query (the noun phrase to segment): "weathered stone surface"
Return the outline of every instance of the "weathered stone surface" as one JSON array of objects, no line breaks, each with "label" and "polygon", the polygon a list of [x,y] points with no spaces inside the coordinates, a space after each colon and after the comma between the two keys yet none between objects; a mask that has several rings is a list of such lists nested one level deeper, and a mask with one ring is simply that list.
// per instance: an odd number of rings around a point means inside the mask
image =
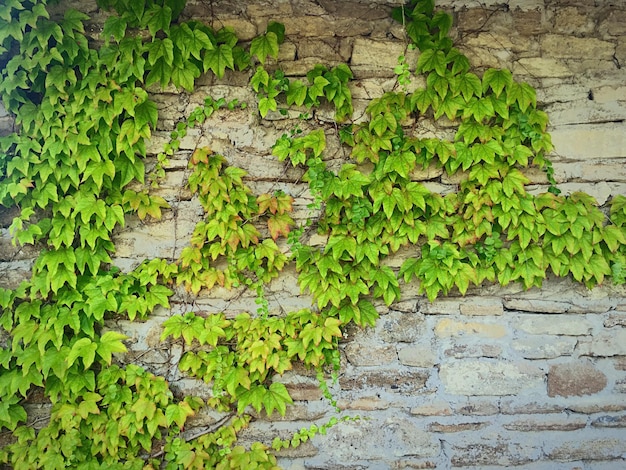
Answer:
[{"label": "weathered stone surface", "polygon": [[356,366],[378,366],[392,363],[398,359],[395,346],[387,344],[387,345],[374,344],[367,342],[354,341],[347,345],[344,349],[347,358],[350,363]]},{"label": "weathered stone surface", "polygon": [[437,299],[432,302],[424,301],[419,303],[419,312],[426,314],[456,314],[460,313],[460,305],[463,301],[460,299]]},{"label": "weathered stone surface", "polygon": [[455,413],[465,416],[490,416],[499,414],[499,407],[497,402],[493,400],[487,400],[480,398],[469,397],[468,399],[461,404],[454,405],[454,409]]},{"label": "weathered stone surface", "polygon": [[563,126],[556,128],[551,131],[552,139],[553,144],[558,150],[560,156],[565,159],[583,160],[589,158],[626,158],[626,135],[624,123],[616,123],[614,124],[584,124]]},{"label": "weathered stone surface", "polygon": [[453,412],[448,402],[441,400],[435,400],[427,404],[421,405],[411,408],[410,412],[412,415],[423,416],[450,416]]},{"label": "weathered stone surface", "polygon": [[592,433],[587,430],[583,430],[571,434],[565,442],[546,441],[544,451],[547,456],[552,459],[564,461],[589,460],[605,460],[621,457],[626,446],[626,437],[605,437],[596,433]]},{"label": "weathered stone surface", "polygon": [[500,404],[500,413],[507,415],[514,415],[519,414],[523,415],[538,414],[560,413],[565,410],[565,406],[561,403],[550,401],[543,394],[534,396],[516,397],[512,398],[508,397],[501,399]]},{"label": "weathered stone surface", "polygon": [[513,340],[511,344],[514,350],[518,351],[523,358],[530,359],[550,359],[562,356],[569,356],[573,354],[575,347],[577,343],[577,339],[573,337],[557,336],[538,335],[534,336],[519,339]]},{"label": "weathered stone surface", "polygon": [[502,439],[498,439],[492,443],[476,442],[466,445],[453,445],[451,451],[452,451],[451,460],[452,465],[458,467],[472,467],[490,465],[495,465],[505,467],[520,465],[531,462],[537,458],[538,450],[527,444],[515,443]]},{"label": "weathered stone surface", "polygon": [[441,337],[475,336],[489,338],[503,338],[507,333],[506,327],[502,325],[474,322],[469,322],[457,321],[447,318],[439,321],[435,329],[435,334],[439,337]]},{"label": "weathered stone surface", "polygon": [[466,301],[460,304],[460,311],[462,315],[473,316],[498,316],[503,314],[503,307],[502,300],[498,298],[492,298],[484,297],[482,298],[467,298]]},{"label": "weathered stone surface", "polygon": [[531,432],[560,431],[571,431],[584,428],[587,424],[587,417],[583,416],[562,416],[560,417],[552,416],[548,418],[539,417],[512,421],[503,425],[504,428],[510,431]]},{"label": "weathered stone surface", "polygon": [[472,345],[464,344],[458,344],[459,340],[455,338],[454,342],[454,346],[443,351],[446,357],[452,357],[460,359],[465,358],[479,357],[496,358],[502,354],[502,346],[491,344],[470,344]]},{"label": "weathered stone surface", "polygon": [[424,322],[424,316],[416,313],[404,313],[396,311],[391,311],[379,320],[376,327],[376,331],[379,337],[384,341],[391,343],[399,342],[404,343],[412,342],[418,339],[423,335],[425,327]]},{"label": "weathered stone surface", "polygon": [[534,77],[564,77],[571,76],[571,71],[564,62],[556,59],[541,57],[536,57],[532,58],[522,58],[517,61],[513,69],[514,74],[526,75],[530,75]]},{"label": "weathered stone surface", "polygon": [[486,422],[456,423],[452,424],[447,424],[436,422],[429,424],[427,428],[429,432],[440,433],[451,433],[471,431],[476,431],[482,429],[489,424]]},{"label": "weathered stone surface", "polygon": [[423,346],[402,346],[404,347],[399,347],[397,352],[398,358],[403,365],[426,368],[432,367],[437,363],[437,359],[431,348],[427,348]]},{"label": "weathered stone surface", "polygon": [[619,330],[608,332],[609,331],[604,331],[596,335],[592,338],[580,343],[577,349],[581,355],[598,356],[621,356],[626,355],[626,329],[619,329]]},{"label": "weathered stone surface", "polygon": [[608,428],[622,428],[626,427],[626,415],[607,415],[594,419],[591,424],[593,427]]},{"label": "weathered stone surface", "polygon": [[617,326],[622,327],[626,327],[626,313],[611,313],[604,322],[604,326],[608,328],[612,328]]},{"label": "weathered stone surface", "polygon": [[512,322],[516,329],[530,334],[539,335],[561,335],[578,336],[590,334],[593,325],[587,318],[579,316],[565,315],[536,315],[522,314],[517,316]]},{"label": "weathered stone surface", "polygon": [[590,395],[601,391],[607,386],[607,378],[605,374],[598,370],[590,363],[586,361],[580,361],[554,365],[550,367],[548,375],[548,396],[552,397],[557,396],[573,396]]},{"label": "weathered stone surface", "polygon": [[474,360],[454,361],[442,364],[439,375],[447,393],[459,395],[488,395],[501,396],[518,394],[520,392],[537,388],[543,383],[544,375],[540,369],[524,363],[492,362],[486,362]]},{"label": "weathered stone surface", "polygon": [[583,58],[590,57],[611,59],[614,53],[615,46],[612,42],[599,40],[594,38],[579,38],[572,36],[548,34],[542,38],[541,43],[542,52],[548,57],[567,58]]},{"label": "weathered stone surface", "polygon": [[363,397],[352,400],[342,400],[338,401],[338,407],[341,409],[360,410],[365,411],[382,410],[390,408],[390,403],[387,401],[377,397],[373,397]]},{"label": "weathered stone surface", "polygon": [[423,389],[430,375],[428,372],[419,371],[395,370],[387,368],[387,370],[376,370],[368,372],[364,372],[356,371],[351,373],[347,373],[339,379],[339,384],[343,390],[354,390],[372,388],[378,388],[384,390],[400,393],[412,393]]}]

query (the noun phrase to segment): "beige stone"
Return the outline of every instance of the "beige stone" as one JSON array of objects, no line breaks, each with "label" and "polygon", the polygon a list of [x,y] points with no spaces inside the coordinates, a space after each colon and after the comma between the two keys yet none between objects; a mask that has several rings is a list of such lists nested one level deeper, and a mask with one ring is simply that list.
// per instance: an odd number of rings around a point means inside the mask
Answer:
[{"label": "beige stone", "polygon": [[566,35],[546,34],[540,41],[543,54],[547,57],[564,58],[583,58],[592,57],[598,59],[611,59],[615,51],[615,44],[611,42],[593,38],[582,38]]},{"label": "beige stone", "polygon": [[426,368],[433,367],[437,362],[436,357],[431,348],[427,348],[420,346],[407,346],[398,348],[398,358],[403,365]]},{"label": "beige stone", "polygon": [[458,395],[479,396],[483,395],[503,396],[516,394],[537,388],[543,384],[544,374],[538,367],[523,363],[514,363],[499,361],[460,360],[447,362],[441,365],[439,375],[447,393]]},{"label": "beige stone", "polygon": [[445,401],[441,400],[435,400],[430,403],[414,407],[410,409],[410,414],[420,416],[448,416],[452,414],[452,409],[449,403]]},{"label": "beige stone", "polygon": [[548,394],[550,397],[561,396],[578,396],[595,394],[603,390],[607,384],[607,377],[590,363],[586,361],[552,365],[548,374]]},{"label": "beige stone", "polygon": [[507,333],[505,326],[497,324],[493,324],[474,322],[461,322],[446,318],[439,321],[435,329],[435,334],[439,337],[454,337],[467,335],[472,336],[495,338],[500,338],[506,335]]},{"label": "beige stone", "polygon": [[460,304],[460,311],[462,315],[471,316],[499,316],[503,314],[503,307],[502,300],[498,298],[493,298],[483,297],[481,298],[466,298],[465,302]]},{"label": "beige stone", "polygon": [[537,335],[533,336],[514,340],[511,344],[514,350],[518,351],[523,358],[530,359],[550,359],[562,356],[569,356],[573,354],[577,341],[575,337]]},{"label": "beige stone", "polygon": [[599,434],[590,432],[587,430],[582,430],[575,434],[573,432],[570,437],[566,442],[552,441],[547,441],[544,450],[546,456],[552,459],[570,461],[583,459],[588,460],[607,460],[621,457],[626,446],[626,438],[623,437],[619,438],[606,437]]},{"label": "beige stone", "polygon": [[537,335],[564,335],[577,336],[589,334],[591,332],[592,324],[587,318],[573,317],[570,315],[545,315],[541,316],[535,315],[522,314],[517,316],[513,321],[515,328],[524,332]]},{"label": "beige stone", "polygon": [[626,355],[626,329],[621,329],[614,331],[604,331],[585,341],[580,343],[577,349],[580,354],[585,355],[604,357],[617,356],[621,356]]},{"label": "beige stone", "polygon": [[447,424],[435,422],[429,424],[427,428],[429,432],[442,433],[451,433],[472,431],[476,431],[484,428],[489,424],[486,422],[456,423],[452,424]]},{"label": "beige stone", "polygon": [[548,418],[541,417],[539,418],[517,420],[504,424],[503,427],[509,431],[532,432],[559,431],[570,431],[585,428],[587,424],[587,416],[552,416]]},{"label": "beige stone", "polygon": [[583,124],[563,126],[556,128],[551,131],[554,147],[562,158],[573,160],[583,160],[591,158],[626,158],[626,126],[622,122],[612,124]]},{"label": "beige stone", "polygon": [[564,77],[571,76],[571,72],[564,62],[556,59],[540,57],[535,57],[531,58],[522,58],[517,61],[513,69],[514,74],[526,75],[530,75],[534,77]]},{"label": "beige stone", "polygon": [[395,346],[391,345],[374,345],[369,342],[363,343],[355,341],[347,345],[344,349],[347,358],[350,363],[356,366],[378,366],[392,363],[398,359]]}]

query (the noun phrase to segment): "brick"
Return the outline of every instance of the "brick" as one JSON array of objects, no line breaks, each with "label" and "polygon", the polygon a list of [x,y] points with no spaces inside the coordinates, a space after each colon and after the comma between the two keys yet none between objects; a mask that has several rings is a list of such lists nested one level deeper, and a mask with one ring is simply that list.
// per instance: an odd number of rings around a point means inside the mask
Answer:
[{"label": "brick", "polygon": [[411,415],[424,416],[448,416],[452,414],[452,409],[449,403],[445,401],[435,399],[433,401],[423,405],[418,406],[411,408],[410,413]]},{"label": "brick", "polygon": [[561,431],[571,431],[584,428],[587,424],[587,416],[568,416],[560,417],[552,416],[545,418],[539,418],[516,420],[503,425],[504,428],[511,431],[528,432]]},{"label": "brick", "polygon": [[541,38],[540,42],[543,55],[547,57],[566,58],[583,58],[590,57],[611,59],[614,53],[615,46],[612,42],[599,40],[594,38],[581,38],[570,36],[551,34],[547,34]]},{"label": "brick", "polygon": [[573,412],[589,414],[605,412],[613,412],[626,410],[626,402],[620,396],[610,396],[606,397],[602,396],[595,396],[591,397],[583,397],[574,399],[570,398],[567,403],[567,409]]},{"label": "brick", "polygon": [[542,315],[522,314],[517,316],[512,321],[514,327],[518,330],[535,335],[559,335],[578,336],[590,334],[593,324],[584,317],[568,315]]},{"label": "brick", "polygon": [[437,363],[437,359],[432,349],[420,346],[407,346],[403,347],[399,347],[397,352],[398,358],[402,364],[408,366],[428,368],[432,367]]},{"label": "brick", "polygon": [[492,443],[484,443],[484,441],[474,442],[468,445],[452,445],[450,451],[451,455],[450,459],[453,466],[460,467],[466,466],[476,468],[476,466],[495,465],[503,467],[522,465],[531,462],[537,458],[538,450],[531,445],[526,445],[519,443],[511,442],[503,439],[499,439]]},{"label": "brick", "polygon": [[424,388],[427,380],[431,374],[427,372],[411,370],[412,371],[400,370],[395,370],[388,368],[385,370],[377,370],[369,372],[357,372],[347,373],[338,381],[342,390],[357,390],[369,388],[375,388],[404,394],[416,392]]},{"label": "brick", "polygon": [[558,78],[567,77],[572,75],[571,71],[564,61],[552,58],[538,57],[534,57],[532,58],[522,58],[517,60],[513,67],[513,72],[517,75],[528,75],[541,78],[546,77],[554,77]]},{"label": "brick", "polygon": [[435,422],[429,424],[427,428],[429,432],[442,433],[451,433],[471,431],[476,431],[482,429],[490,424],[486,422],[456,423],[454,424],[444,424]]},{"label": "brick", "polygon": [[501,396],[518,394],[524,391],[537,388],[543,384],[544,376],[543,372],[537,367],[522,363],[513,363],[498,361],[488,361],[466,360],[464,361],[453,361],[442,365],[440,369],[440,378],[445,388],[446,393],[461,395],[486,395]]},{"label": "brick", "polygon": [[[525,298],[507,297],[503,300],[505,308],[509,310],[517,310],[525,312],[540,313],[569,313],[573,314],[582,313],[604,313],[614,308],[614,301],[606,296],[603,297],[599,296],[591,299],[572,293],[569,301],[559,301],[537,298],[539,299]],[[564,286],[565,290],[570,291],[572,285]],[[550,291],[545,290],[546,294]]]},{"label": "brick", "polygon": [[460,314],[460,305],[463,301],[459,299],[438,299],[432,302],[425,300],[419,304],[419,312],[426,314]]},{"label": "brick", "polygon": [[581,460],[601,460],[616,459],[621,457],[626,447],[626,437],[616,438],[604,437],[600,434],[586,430],[570,433],[568,440],[562,442],[551,440],[546,441],[544,447],[544,452],[547,457],[556,460],[570,461]]},{"label": "brick", "polygon": [[435,335],[441,338],[447,337],[470,336],[476,336],[486,338],[501,338],[507,335],[507,330],[503,325],[473,322],[461,322],[446,318],[439,321],[435,329]]},{"label": "brick", "polygon": [[527,359],[550,359],[562,356],[569,356],[573,354],[577,341],[574,337],[539,335],[533,335],[535,336],[513,340],[511,344],[514,350],[520,353],[521,356]]},{"label": "brick", "polygon": [[425,328],[423,315],[414,313],[404,313],[395,311],[391,311],[379,319],[376,326],[376,332],[381,339],[389,343],[406,343],[413,342],[417,339],[423,336]]},{"label": "brick", "polygon": [[626,415],[607,415],[599,417],[593,420],[591,424],[593,427],[608,428],[621,428],[626,427]]},{"label": "brick", "polygon": [[583,342],[580,343],[577,349],[580,355],[586,355],[600,357],[622,356],[626,355],[626,329],[621,329],[616,331],[604,331]]},{"label": "brick", "polygon": [[454,408],[455,413],[465,416],[490,416],[499,414],[500,410],[498,404],[491,400],[475,399],[471,398],[463,404],[457,405]]},{"label": "brick", "polygon": [[611,313],[607,318],[604,323],[604,327],[610,328],[618,326],[622,327],[626,327],[626,313]]},{"label": "brick", "polygon": [[581,160],[600,157],[605,158],[626,158],[626,125],[622,123],[607,124],[584,124],[556,127],[551,131],[552,141],[561,158],[572,160]]},{"label": "brick", "polygon": [[377,397],[362,397],[354,400],[338,400],[338,406],[340,409],[361,410],[365,411],[382,410],[388,409],[391,404],[387,401]]},{"label": "brick", "polygon": [[582,162],[559,162],[554,165],[555,173],[555,179],[559,182],[573,181],[582,182],[596,182],[615,181],[626,182],[626,159],[612,159],[610,160],[598,159]]},{"label": "brick", "polygon": [[607,384],[607,376],[598,370],[588,361],[564,363],[551,366],[548,375],[548,396],[552,397],[559,396],[578,396],[595,394],[603,390]]},{"label": "brick", "polygon": [[566,406],[561,403],[530,401],[524,398],[507,398],[502,399],[500,402],[500,412],[505,415],[528,414],[537,414],[560,413],[564,411]]},{"label": "brick", "polygon": [[353,341],[344,348],[347,360],[352,364],[356,366],[378,366],[392,363],[398,359],[395,346],[391,345],[381,345],[370,342]]},{"label": "brick", "polygon": [[467,298],[466,301],[460,304],[460,312],[462,315],[473,316],[499,316],[503,314],[503,308],[502,299],[497,298],[480,297],[482,298]]},{"label": "brick", "polygon": [[459,340],[455,340],[454,346],[444,351],[444,355],[448,357],[453,357],[458,359],[483,357],[492,358],[496,358],[502,356],[502,347],[494,344],[481,344],[477,345],[457,344]]}]

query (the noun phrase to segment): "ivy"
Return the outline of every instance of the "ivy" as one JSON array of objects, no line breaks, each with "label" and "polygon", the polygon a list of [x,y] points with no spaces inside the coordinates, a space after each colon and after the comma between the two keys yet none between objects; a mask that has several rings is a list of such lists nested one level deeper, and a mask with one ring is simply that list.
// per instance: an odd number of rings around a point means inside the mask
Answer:
[{"label": "ivy", "polygon": [[[396,70],[403,92],[390,92],[369,102],[364,120],[351,123],[350,67],[317,65],[302,80],[287,77],[275,63],[286,33],[282,24],[270,22],[265,32],[244,45],[229,28],[217,30],[197,21],[178,21],[185,4],[182,0],[99,0],[99,5],[112,13],[105,19],[102,48],[92,49],[83,31],[88,15],[69,9],[59,20],[51,20],[44,0],[13,0],[0,7],[0,95],[7,110],[14,115],[20,131],[0,138],[0,205],[19,208],[9,228],[15,243],[39,249],[30,278],[14,290],[0,289],[0,326],[9,339],[0,352],[0,425],[12,432],[14,441],[0,451],[0,461],[16,468],[92,467],[97,468],[276,468],[276,459],[267,444],[237,445],[237,434],[249,424],[254,413],[285,414],[293,399],[279,377],[298,363],[315,370],[325,397],[338,410],[325,378],[329,372],[335,380],[339,364],[338,343],[351,322],[360,327],[376,325],[378,303],[391,304],[401,299],[401,284],[417,280],[419,292],[431,299],[488,282],[539,287],[548,275],[571,278],[590,287],[610,280],[622,284],[626,279],[626,197],[613,197],[607,218],[594,199],[584,193],[560,196],[547,155],[552,151],[547,115],[539,109],[533,87],[516,81],[509,70],[488,69],[481,75],[470,72],[470,63],[448,37],[452,17],[435,9],[433,0],[412,1],[392,14],[405,25],[412,47],[421,52],[415,65],[400,56]],[[313,195],[310,219],[299,227],[292,216],[294,197],[281,191],[257,195],[246,185],[246,173],[209,148],[197,148],[190,157],[187,187],[199,198],[204,214],[178,260],[151,259],[126,274],[113,266],[115,233],[132,213],[145,222],[160,218],[169,205],[147,187],[157,187],[190,127],[201,125],[222,109],[246,109],[246,103],[208,98],[173,130],[146,182],[145,145],[157,123],[158,108],[146,90],[151,85],[193,91],[196,78],[208,72],[223,80],[228,71],[247,73],[261,118],[272,112],[311,112],[326,104],[334,107],[336,121],[349,123],[340,129],[295,130],[280,137],[271,150],[274,156],[298,169]],[[169,309],[171,297],[179,286],[196,295],[216,287],[248,289],[256,295],[257,311],[228,316],[220,312],[187,312],[164,321],[161,341],[184,343],[185,352],[178,365],[181,371],[211,385],[209,398],[175,397],[164,380],[131,363],[122,367],[126,336],[104,326],[111,318],[145,319],[158,307]],[[295,264],[300,288],[314,298],[311,308],[274,315],[264,290],[289,262]],[[413,175],[434,164],[450,175],[464,171],[458,192],[443,196],[430,191]],[[51,422],[38,432],[26,426],[25,402],[34,390],[41,390],[52,405]],[[445,118],[457,127],[450,141],[416,136],[412,124],[416,118]],[[273,439],[273,450],[297,446],[348,417],[332,417],[327,423],[303,428],[288,439]],[[181,433],[191,417],[203,406],[222,414],[216,426],[196,436]],[[333,172],[325,163],[326,134],[337,131],[349,161]],[[527,193],[525,170],[532,165],[544,170],[551,187],[536,197]],[[315,229],[328,240],[322,248],[306,244],[306,236]],[[426,77],[425,86],[408,93],[413,69]],[[397,270],[389,260],[401,249],[411,254]]]}]

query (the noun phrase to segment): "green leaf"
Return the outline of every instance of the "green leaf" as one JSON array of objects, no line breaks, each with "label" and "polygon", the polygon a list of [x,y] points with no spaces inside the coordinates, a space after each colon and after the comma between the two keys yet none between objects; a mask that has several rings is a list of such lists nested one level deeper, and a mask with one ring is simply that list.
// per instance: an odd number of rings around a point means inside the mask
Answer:
[{"label": "green leaf", "polygon": [[507,93],[506,102],[510,105],[516,102],[519,106],[521,111],[524,112],[531,106],[536,108],[536,93],[533,87],[532,87],[526,83],[521,83],[513,82],[507,89]]},{"label": "green leaf", "polygon": [[169,34],[170,26],[172,19],[172,9],[168,6],[160,6],[155,4],[150,7],[143,17],[142,22],[147,25],[152,37],[155,38],[157,31],[163,31],[167,34]]},{"label": "green leaf", "polygon": [[166,422],[168,426],[175,424],[181,429],[183,429],[186,422],[187,418],[195,414],[192,408],[185,400],[177,404],[170,404],[166,407],[165,414]]},{"label": "green leaf", "polygon": [[507,69],[491,69],[486,70],[483,76],[483,92],[486,92],[490,88],[492,89],[496,97],[499,97],[503,90],[513,84],[513,80],[511,72]]},{"label": "green leaf", "polygon": [[286,404],[293,404],[293,401],[288,392],[284,384],[278,382],[274,382],[269,387],[263,397],[263,405],[269,417],[275,409],[281,414],[279,415],[284,416],[286,412]]},{"label": "green leaf", "polygon": [[75,363],[78,358],[81,358],[85,368],[89,368],[93,363],[95,359],[95,356],[98,345],[89,338],[83,338],[76,341],[69,352],[66,360],[69,368]]},{"label": "green leaf", "polygon": [[124,37],[126,32],[127,25],[127,21],[122,17],[111,15],[105,22],[102,35],[106,43],[111,36],[119,43]]},{"label": "green leaf", "polygon": [[417,63],[416,70],[420,73],[431,72],[429,71],[435,70],[438,75],[443,76],[446,74],[447,68],[447,64],[445,55],[443,51],[434,49],[429,49],[422,52],[419,57]]},{"label": "green leaf", "polygon": [[226,44],[221,44],[220,46],[206,52],[203,61],[205,71],[210,70],[219,78],[223,77],[227,67],[233,70],[234,68],[234,62],[233,58],[232,47]]},{"label": "green leaf", "polygon": [[268,56],[275,58],[278,58],[279,44],[277,34],[273,32],[269,32],[264,35],[259,36],[253,39],[250,48],[250,54],[256,55],[260,63],[264,64]]},{"label": "green leaf", "polygon": [[127,348],[122,341],[129,338],[127,336],[117,332],[112,331],[108,331],[101,336],[98,342],[96,353],[105,361],[107,365],[111,365],[112,359],[112,353],[126,352]]}]

